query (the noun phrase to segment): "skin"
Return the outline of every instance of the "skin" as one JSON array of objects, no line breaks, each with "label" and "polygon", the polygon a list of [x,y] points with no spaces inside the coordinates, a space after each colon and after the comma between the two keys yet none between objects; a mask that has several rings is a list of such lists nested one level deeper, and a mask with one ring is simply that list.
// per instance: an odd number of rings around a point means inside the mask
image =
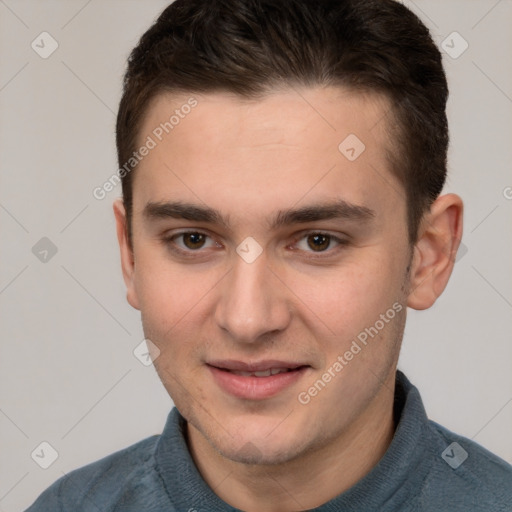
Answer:
[{"label": "skin", "polygon": [[[139,163],[134,178],[132,248],[129,243],[122,199],[113,203],[128,303],[141,311],[144,333],[156,347],[154,364],[165,387],[188,424],[188,445],[200,473],[216,494],[232,506],[248,511],[288,511],[315,508],[349,488],[370,471],[387,450],[395,429],[392,413],[395,372],[408,308],[428,309],[443,291],[451,273],[462,230],[462,200],[452,193],[439,197],[424,218],[415,247],[410,246],[407,235],[405,189],[391,173],[384,154],[389,146],[384,117],[390,106],[383,97],[357,94],[340,88],[278,89],[258,100],[245,100],[227,93],[194,95],[199,104]],[[252,361],[275,359],[310,365],[297,381],[274,396],[261,400],[246,400],[232,396],[219,387],[205,363],[217,359]],[[277,211],[341,200],[370,209],[375,213],[367,219],[337,218],[268,227]],[[308,390],[349,347],[358,334],[374,324],[395,303],[404,308],[305,406],[297,400],[299,393]],[[180,201],[218,210],[224,222],[207,222],[144,215],[147,204]],[[192,95],[160,95],[150,106],[140,132],[140,143]],[[337,148],[348,134],[355,134],[367,147],[355,161],[349,161]],[[248,263],[235,252],[238,245],[250,235],[263,249],[254,262]],[[184,231],[205,233],[204,246],[190,245],[190,237],[170,237]],[[308,244],[316,232],[345,240],[344,245],[327,238],[321,248]],[[189,252],[177,254],[173,248]]]}]

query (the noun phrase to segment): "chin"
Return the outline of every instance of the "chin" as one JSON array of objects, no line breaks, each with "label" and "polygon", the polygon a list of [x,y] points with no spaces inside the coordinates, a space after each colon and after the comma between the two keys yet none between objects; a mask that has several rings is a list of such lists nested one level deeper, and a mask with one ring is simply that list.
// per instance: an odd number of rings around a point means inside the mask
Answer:
[{"label": "chin", "polygon": [[222,456],[235,462],[248,465],[277,465],[286,463],[296,458],[301,454],[302,450],[289,439],[283,439],[281,443],[274,439],[273,441],[265,440],[256,441],[244,440],[240,440],[240,442],[222,446],[215,447]]},{"label": "chin", "polygon": [[214,432],[210,430],[207,434],[202,428],[200,431],[214,449],[224,457],[238,463],[250,465],[273,465],[286,463],[301,455],[307,444],[307,440],[301,438],[300,431],[304,435],[304,430],[295,428],[291,431],[289,423],[286,429],[277,428],[279,424],[274,419],[262,418],[258,419],[248,417],[245,421],[237,420],[235,425],[226,420],[225,424],[226,430]]}]

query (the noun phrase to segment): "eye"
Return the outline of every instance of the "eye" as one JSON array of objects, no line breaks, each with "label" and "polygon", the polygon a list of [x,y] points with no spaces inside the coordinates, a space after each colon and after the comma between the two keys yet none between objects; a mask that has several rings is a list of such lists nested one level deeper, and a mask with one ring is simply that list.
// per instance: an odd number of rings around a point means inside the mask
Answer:
[{"label": "eye", "polygon": [[298,248],[307,252],[317,252],[315,253],[331,252],[328,250],[347,243],[346,242],[335,236],[329,234],[318,232],[313,233],[309,233],[303,236],[297,244],[297,248]]},{"label": "eye", "polygon": [[194,231],[184,232],[172,235],[166,238],[164,242],[176,246],[173,249],[184,252],[197,252],[201,249],[220,246],[205,233]]}]

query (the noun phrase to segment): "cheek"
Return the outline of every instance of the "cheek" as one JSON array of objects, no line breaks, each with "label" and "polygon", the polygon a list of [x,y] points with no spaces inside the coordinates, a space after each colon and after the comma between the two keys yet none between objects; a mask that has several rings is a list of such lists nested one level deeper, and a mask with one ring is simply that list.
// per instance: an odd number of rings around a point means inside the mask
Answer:
[{"label": "cheek", "polygon": [[401,299],[400,292],[402,282],[400,266],[392,257],[385,257],[371,253],[377,251],[369,251],[367,256],[360,255],[357,260],[318,275],[307,276],[295,279],[293,289],[296,294],[310,311],[309,317],[327,333],[334,334],[344,339],[350,338],[366,326],[374,323],[380,315],[390,308],[394,302]]},{"label": "cheek", "polygon": [[[145,336],[153,342],[160,350],[160,360],[169,365],[184,358],[194,358],[194,351],[199,349],[197,340],[201,337],[203,346],[207,342],[201,335],[201,331],[212,316],[212,304],[211,298],[215,292],[215,287],[222,280],[223,268],[202,268],[192,265],[188,266],[176,264],[156,250],[144,250],[139,254],[135,285],[140,303],[142,322]],[[208,330],[207,335],[212,333]]]},{"label": "cheek", "polygon": [[139,270],[136,281],[137,291],[141,306],[141,316],[144,334],[158,349],[158,356],[154,361],[155,368],[164,386],[180,410],[187,413],[191,400],[204,399],[204,392],[201,388],[197,373],[201,366],[201,351],[205,345],[197,341],[202,339],[200,330],[207,315],[208,293],[218,280],[212,274],[189,271],[185,272],[182,266],[172,264],[169,260],[149,253],[139,256]]},{"label": "cheek", "polygon": [[138,299],[147,324],[153,329],[162,332],[172,330],[187,313],[193,311],[203,293],[203,289],[207,284],[205,279],[200,279],[194,272],[184,271],[183,266],[176,265],[170,259],[165,257],[165,252],[151,247],[145,247],[138,252],[136,262],[136,273],[135,286]]},{"label": "cheek", "polygon": [[157,339],[161,337],[162,333],[171,330],[183,314],[184,304],[188,302],[186,292],[181,296],[182,300],[177,300],[180,295],[177,291],[182,289],[183,281],[175,275],[173,281],[169,280],[165,272],[160,272],[158,268],[148,266],[141,262],[141,267],[142,271],[137,273],[136,283],[137,295],[139,298],[146,336],[151,338],[146,328],[150,329],[152,336]]}]

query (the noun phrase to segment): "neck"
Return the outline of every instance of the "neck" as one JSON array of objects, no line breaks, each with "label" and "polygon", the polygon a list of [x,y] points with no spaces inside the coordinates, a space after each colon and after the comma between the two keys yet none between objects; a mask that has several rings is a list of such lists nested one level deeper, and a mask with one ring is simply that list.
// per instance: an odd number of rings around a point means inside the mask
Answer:
[{"label": "neck", "polygon": [[249,512],[279,512],[305,510],[317,507],[327,502],[348,489],[369,473],[382,457],[391,443],[395,428],[393,415],[394,373],[369,406],[355,421],[336,438],[317,449],[285,463],[277,465],[249,465],[235,462],[220,455],[197,429],[188,424],[189,447],[196,466],[204,479],[213,491],[224,501],[234,507]]}]

